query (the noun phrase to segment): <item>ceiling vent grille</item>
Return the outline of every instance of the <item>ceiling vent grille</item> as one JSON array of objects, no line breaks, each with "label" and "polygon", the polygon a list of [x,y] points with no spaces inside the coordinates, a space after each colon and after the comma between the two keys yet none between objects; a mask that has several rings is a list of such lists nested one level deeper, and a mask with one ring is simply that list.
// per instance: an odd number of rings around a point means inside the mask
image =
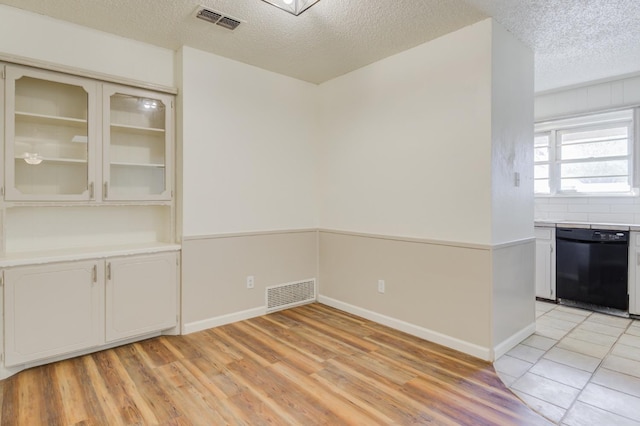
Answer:
[{"label": "ceiling vent grille", "polygon": [[196,10],[195,16],[198,18],[206,21],[220,26],[227,29],[232,30],[236,29],[242,22],[241,20],[224,15],[223,13],[200,6]]}]

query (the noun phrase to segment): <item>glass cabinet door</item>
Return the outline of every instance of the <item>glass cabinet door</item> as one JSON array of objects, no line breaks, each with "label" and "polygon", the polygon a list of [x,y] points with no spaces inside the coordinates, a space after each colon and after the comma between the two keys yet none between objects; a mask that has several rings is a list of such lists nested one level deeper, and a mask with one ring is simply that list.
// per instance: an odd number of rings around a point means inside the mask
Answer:
[{"label": "glass cabinet door", "polygon": [[152,92],[104,84],[103,107],[105,118],[103,132],[103,199],[108,200],[171,200],[172,145],[173,135],[172,97]]},{"label": "glass cabinet door", "polygon": [[93,198],[94,129],[95,101],[96,86],[93,82],[58,74],[17,67],[6,66],[5,181],[5,199],[10,200],[88,200]]}]

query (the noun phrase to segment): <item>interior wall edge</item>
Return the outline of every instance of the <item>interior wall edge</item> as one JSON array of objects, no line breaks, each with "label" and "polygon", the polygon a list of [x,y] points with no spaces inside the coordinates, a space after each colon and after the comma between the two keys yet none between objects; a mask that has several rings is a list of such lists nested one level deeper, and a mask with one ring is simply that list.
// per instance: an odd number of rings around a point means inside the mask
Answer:
[{"label": "interior wall edge", "polygon": [[460,351],[486,361],[492,361],[490,348],[482,346],[469,342],[423,327],[395,318],[388,316],[357,306],[325,296],[319,294],[318,302],[344,311],[381,324],[426,340],[435,343]]},{"label": "interior wall edge", "polygon": [[187,235],[182,238],[183,241],[191,241],[213,239],[230,238],[254,236],[274,235],[281,234],[306,233],[311,232],[317,232],[317,228],[298,228],[294,229],[267,230],[261,231],[251,231],[231,233],[210,234],[204,235]]},{"label": "interior wall edge", "polygon": [[408,242],[461,248],[481,250],[496,250],[535,241],[535,237],[524,238],[493,244],[481,244],[450,240],[442,240],[423,238],[402,236],[396,235],[380,234],[325,228],[318,228],[318,232],[323,233],[352,236],[402,242]]},{"label": "interior wall edge", "polygon": [[351,236],[383,240],[393,241],[414,243],[434,245],[481,250],[489,250],[493,247],[490,245],[464,242],[460,241],[452,241],[432,239],[385,234],[379,234],[355,231],[342,230],[338,229],[319,228],[320,233],[340,235]]}]

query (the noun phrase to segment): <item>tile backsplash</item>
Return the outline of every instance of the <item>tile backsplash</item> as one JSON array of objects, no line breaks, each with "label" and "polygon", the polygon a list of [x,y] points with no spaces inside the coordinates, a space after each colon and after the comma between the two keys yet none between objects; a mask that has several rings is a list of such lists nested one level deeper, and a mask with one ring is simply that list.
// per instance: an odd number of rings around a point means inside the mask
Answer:
[{"label": "tile backsplash", "polygon": [[535,219],[540,220],[548,220],[605,223],[640,224],[640,197],[634,196],[627,196],[623,197],[535,197]]}]

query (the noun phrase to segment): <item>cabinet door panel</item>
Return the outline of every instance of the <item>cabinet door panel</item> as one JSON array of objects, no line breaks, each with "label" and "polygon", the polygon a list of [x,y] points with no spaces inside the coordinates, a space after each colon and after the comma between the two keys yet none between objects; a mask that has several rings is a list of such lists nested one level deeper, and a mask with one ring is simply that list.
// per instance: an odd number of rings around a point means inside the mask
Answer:
[{"label": "cabinet door panel", "polygon": [[551,228],[543,228],[535,227],[536,245],[536,250],[535,289],[536,297],[552,300],[556,300],[556,257],[555,248],[556,244],[555,235],[555,229]]},{"label": "cabinet door panel", "polygon": [[50,265],[13,268],[5,271],[5,314],[6,348],[5,365],[10,366],[63,354],[99,345],[103,340],[102,328],[104,311],[101,304],[103,285],[100,276],[102,270],[100,262],[88,261]]},{"label": "cabinet door panel", "polygon": [[173,327],[177,324],[177,253],[166,253],[154,255],[119,258],[108,261],[107,270],[106,305],[106,341],[112,341],[140,335]]},{"label": "cabinet door panel", "polygon": [[96,82],[50,72],[8,66],[6,74],[6,180],[6,199],[11,200],[88,200],[93,198],[94,165],[96,116]]},{"label": "cabinet door panel", "polygon": [[173,156],[173,117],[172,96],[137,89],[105,84],[103,90],[103,113],[104,117],[103,136],[103,173],[104,181],[103,196],[105,200],[171,200]]},{"label": "cabinet door panel", "polygon": [[535,270],[536,296],[541,298],[550,299],[551,295],[550,287],[551,283],[551,246],[550,241],[537,239],[536,242],[536,266]]},{"label": "cabinet door panel", "polygon": [[629,282],[628,286],[629,302],[629,314],[640,315],[640,232],[631,232],[631,236],[629,248]]}]

